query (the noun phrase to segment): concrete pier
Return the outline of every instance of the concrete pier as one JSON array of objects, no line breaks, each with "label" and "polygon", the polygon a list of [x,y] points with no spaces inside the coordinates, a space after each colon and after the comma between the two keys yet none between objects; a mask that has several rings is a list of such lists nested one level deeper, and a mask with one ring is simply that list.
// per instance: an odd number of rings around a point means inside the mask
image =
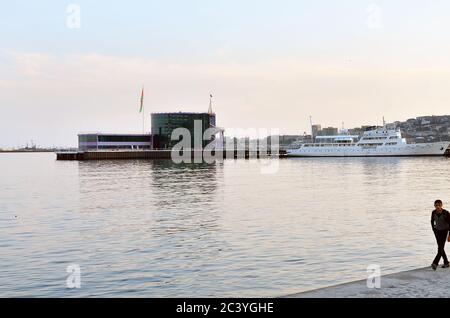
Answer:
[{"label": "concrete pier", "polygon": [[[57,160],[75,161],[96,160],[124,160],[147,159],[171,159],[171,150],[132,150],[128,151],[122,150],[116,151],[88,151],[66,152],[57,152],[56,154]],[[235,150],[227,151],[220,152],[224,159],[242,159],[274,157],[282,156],[286,153],[282,151],[273,154],[269,151],[263,151],[265,152],[258,151],[240,150],[242,151]],[[202,158],[203,152],[201,151],[189,151],[191,158]],[[212,155],[215,155],[214,151]]]},{"label": "concrete pier", "polygon": [[450,269],[446,269],[438,268],[436,272],[429,267],[419,269],[381,276],[381,288],[377,289],[371,289],[367,287],[367,280],[362,280],[325,288],[310,291],[291,295],[283,298],[450,298]]}]

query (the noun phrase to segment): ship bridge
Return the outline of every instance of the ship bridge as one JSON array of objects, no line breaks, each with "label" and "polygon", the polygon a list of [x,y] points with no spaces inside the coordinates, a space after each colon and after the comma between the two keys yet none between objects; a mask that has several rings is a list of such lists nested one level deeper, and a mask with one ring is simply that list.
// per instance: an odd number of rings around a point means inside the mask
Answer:
[{"label": "ship bridge", "polygon": [[358,135],[336,135],[332,136],[319,136],[315,137],[316,144],[317,143],[327,143],[331,144],[336,143],[353,143],[358,141],[359,137]]}]

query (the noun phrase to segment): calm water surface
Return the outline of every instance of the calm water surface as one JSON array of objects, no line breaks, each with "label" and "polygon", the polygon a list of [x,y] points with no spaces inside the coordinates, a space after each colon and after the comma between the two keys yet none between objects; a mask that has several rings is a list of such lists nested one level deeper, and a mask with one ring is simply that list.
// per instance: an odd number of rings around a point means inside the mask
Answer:
[{"label": "calm water surface", "polygon": [[[429,221],[433,200],[440,198],[450,205],[450,160],[443,158],[356,158],[290,159],[280,160],[278,173],[262,175],[261,168],[267,161],[230,160],[220,164],[176,165],[165,161],[57,162],[54,154],[0,154],[0,296],[65,297],[93,296],[104,297],[206,297],[210,296],[239,297],[278,296],[365,278],[367,265],[380,264],[383,274],[430,265],[435,253],[435,244]],[[66,267],[71,264],[79,264],[82,272],[81,289],[66,289]]]}]

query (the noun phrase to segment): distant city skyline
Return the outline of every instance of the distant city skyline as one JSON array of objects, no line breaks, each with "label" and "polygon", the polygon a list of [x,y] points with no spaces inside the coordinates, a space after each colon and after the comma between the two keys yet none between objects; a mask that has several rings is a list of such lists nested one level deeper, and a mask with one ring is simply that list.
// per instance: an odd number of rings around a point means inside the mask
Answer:
[{"label": "distant city skyline", "polygon": [[200,1],[69,1],[58,2],[47,0],[35,2],[21,0],[2,4],[0,37],[0,148],[24,145],[31,140],[42,146],[76,146],[76,134],[83,131],[142,132],[142,118],[139,112],[141,88],[145,84],[146,129],[150,129],[150,112],[187,111],[204,112],[208,110],[210,93],[214,95],[214,108],[219,126],[227,128],[279,128],[281,134],[301,134],[310,131],[309,116],[323,127],[341,127],[343,121],[347,128],[381,124],[384,115],[387,122],[402,121],[420,116],[448,114],[450,71],[450,43],[448,39],[450,3],[446,1],[434,1],[424,5],[423,1],[324,1],[238,1],[234,0]]}]

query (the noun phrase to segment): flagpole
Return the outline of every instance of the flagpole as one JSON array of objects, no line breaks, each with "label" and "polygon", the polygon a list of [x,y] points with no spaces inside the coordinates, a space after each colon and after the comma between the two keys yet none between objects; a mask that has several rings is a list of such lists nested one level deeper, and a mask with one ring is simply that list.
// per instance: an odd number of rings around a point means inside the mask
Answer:
[{"label": "flagpole", "polygon": [[142,87],[141,100],[142,116],[142,129],[144,135],[145,133],[145,114],[144,97],[144,84]]}]

